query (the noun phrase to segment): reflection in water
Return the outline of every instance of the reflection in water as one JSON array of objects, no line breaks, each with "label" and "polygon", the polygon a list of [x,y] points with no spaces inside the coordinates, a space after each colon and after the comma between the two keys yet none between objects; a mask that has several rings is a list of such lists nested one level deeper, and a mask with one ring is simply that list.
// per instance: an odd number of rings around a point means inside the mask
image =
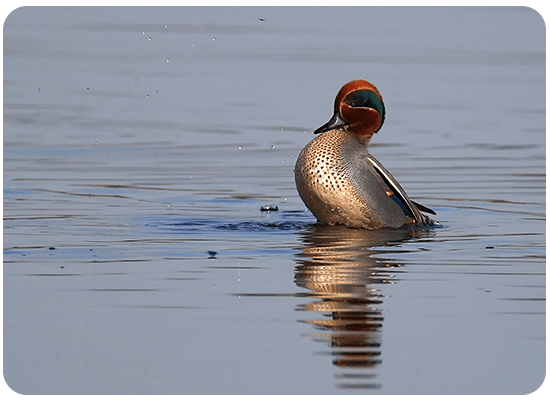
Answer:
[{"label": "reflection in water", "polygon": [[403,267],[384,258],[382,247],[393,247],[411,239],[429,235],[430,231],[416,228],[408,229],[371,231],[340,226],[324,226],[314,225],[302,234],[302,253],[298,255],[295,279],[297,285],[312,291],[310,296],[315,300],[301,306],[302,310],[319,313],[318,317],[312,317],[303,321],[316,327],[322,332],[311,336],[316,340],[328,342],[333,349],[328,353],[333,359],[333,364],[347,370],[334,376],[338,381],[337,386],[343,388],[362,388],[375,389],[381,386],[376,380],[376,367],[382,362],[381,349],[381,334],[383,322],[382,308],[383,294],[372,284],[391,283],[395,281],[393,268]]}]

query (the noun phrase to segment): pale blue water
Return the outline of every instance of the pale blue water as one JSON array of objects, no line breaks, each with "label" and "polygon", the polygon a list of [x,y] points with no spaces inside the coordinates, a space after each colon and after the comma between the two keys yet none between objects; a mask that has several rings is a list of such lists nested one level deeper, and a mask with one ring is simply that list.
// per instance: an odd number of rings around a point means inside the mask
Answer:
[{"label": "pale blue water", "polygon": [[[545,377],[545,189],[545,29],[541,16],[527,8],[21,8],[9,15],[4,25],[4,173],[4,377],[11,390],[27,394],[526,394],[539,388]],[[293,168],[298,152],[313,136],[312,131],[330,119],[335,94],[344,83],[356,77],[373,81],[383,94],[388,112],[384,128],[373,138],[371,152],[395,175],[413,199],[437,210],[438,228],[372,232],[316,226],[294,189]],[[278,211],[260,212],[263,205],[277,205]]]}]

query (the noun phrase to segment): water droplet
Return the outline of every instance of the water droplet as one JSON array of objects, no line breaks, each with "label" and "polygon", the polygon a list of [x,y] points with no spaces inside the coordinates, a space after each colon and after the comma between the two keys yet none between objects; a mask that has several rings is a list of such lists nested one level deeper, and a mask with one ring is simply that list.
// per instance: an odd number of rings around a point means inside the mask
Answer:
[{"label": "water droplet", "polygon": [[168,63],[171,61],[168,59],[165,61]]},{"label": "water droplet", "polygon": [[213,259],[217,258],[215,257],[218,253],[217,252],[212,250],[208,250],[207,253],[209,257],[208,258]]},{"label": "water droplet", "polygon": [[217,39],[214,37],[211,39],[214,41]]},{"label": "water droplet", "polygon": [[239,146],[238,149],[241,150],[242,148],[242,146]]},{"label": "water droplet", "polygon": [[265,206],[261,206],[260,209],[261,212],[265,212],[278,211],[278,206],[274,205],[263,205]]}]

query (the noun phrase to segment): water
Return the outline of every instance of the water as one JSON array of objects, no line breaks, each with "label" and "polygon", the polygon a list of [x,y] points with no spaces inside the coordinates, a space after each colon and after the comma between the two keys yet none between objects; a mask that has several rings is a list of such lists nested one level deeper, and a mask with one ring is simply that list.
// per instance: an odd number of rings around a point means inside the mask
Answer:
[{"label": "water", "polygon": [[[4,134],[3,138],[4,262],[4,377],[11,390],[27,394],[526,394],[538,389],[545,377],[545,30],[542,18],[529,8],[24,8],[9,14],[4,26]],[[372,141],[371,152],[394,174],[413,199],[437,210],[438,228],[371,232],[340,227],[319,227],[296,195],[292,171],[298,152],[313,136],[311,132],[331,117],[333,97],[344,82],[358,78],[370,80],[380,88],[388,111],[385,125]],[[264,205],[278,206],[278,211],[260,212]]]}]

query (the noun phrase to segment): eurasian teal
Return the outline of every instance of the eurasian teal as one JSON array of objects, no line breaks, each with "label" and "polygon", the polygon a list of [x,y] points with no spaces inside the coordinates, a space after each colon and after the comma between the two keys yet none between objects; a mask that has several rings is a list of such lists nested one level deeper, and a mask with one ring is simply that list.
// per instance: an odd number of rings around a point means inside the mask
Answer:
[{"label": "eurasian teal", "polygon": [[407,225],[418,225],[430,223],[430,219],[420,211],[435,214],[434,211],[410,200],[400,185],[378,160],[369,153],[368,144],[374,133],[379,131],[385,119],[385,108],[381,94],[375,86],[365,80],[354,80],[344,85],[337,94],[334,106],[334,114],[330,120],[313,132],[321,135],[314,139],[301,151],[295,166],[295,177],[298,193],[307,207],[321,223],[332,225],[340,224],[370,229],[395,228]]}]

